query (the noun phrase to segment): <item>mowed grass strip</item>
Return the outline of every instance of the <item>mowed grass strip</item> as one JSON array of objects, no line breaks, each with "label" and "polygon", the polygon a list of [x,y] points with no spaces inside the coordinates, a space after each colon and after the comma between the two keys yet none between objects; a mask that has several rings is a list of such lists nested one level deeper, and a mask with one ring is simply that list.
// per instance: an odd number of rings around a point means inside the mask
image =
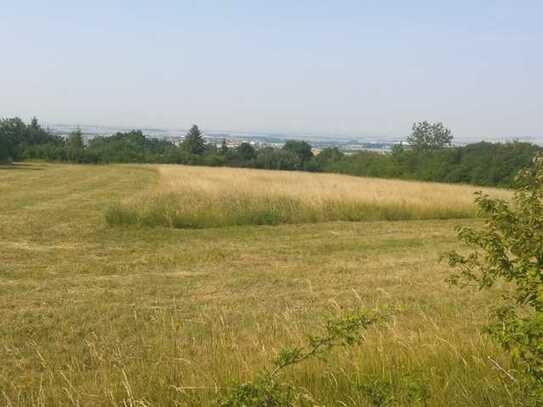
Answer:
[{"label": "mowed grass strip", "polygon": [[489,308],[499,299],[502,289],[482,294],[450,288],[445,282],[447,267],[437,261],[441,252],[457,247],[453,226],[459,224],[477,226],[477,220],[441,220],[355,223],[337,222],[299,225],[247,226],[192,230],[168,228],[111,228],[104,223],[103,212],[113,201],[127,199],[159,184],[156,171],[146,166],[84,166],[32,164],[33,171],[22,168],[0,172],[0,406],[211,406],[230,383],[254,378],[257,371],[268,364],[280,347],[300,344],[308,333],[315,333],[325,315],[341,315],[344,309],[389,307],[393,318],[385,325],[369,330],[362,345],[332,353],[326,363],[315,361],[292,370],[287,378],[313,395],[321,406],[374,406],[378,400],[392,397],[399,406],[523,406],[523,400],[512,390],[514,384],[495,367],[511,370],[509,361],[481,332]]},{"label": "mowed grass strip", "polygon": [[[482,188],[430,183],[376,179],[330,174],[313,174],[297,172],[164,165],[159,167],[160,181],[157,187],[132,199],[112,205],[106,212],[106,221],[111,225],[136,224],[146,226],[165,226],[177,228],[201,228],[240,225],[269,225],[339,221],[414,220],[471,218],[477,215],[473,200],[473,193]],[[509,196],[509,191],[486,188],[485,192],[505,198]]]}]

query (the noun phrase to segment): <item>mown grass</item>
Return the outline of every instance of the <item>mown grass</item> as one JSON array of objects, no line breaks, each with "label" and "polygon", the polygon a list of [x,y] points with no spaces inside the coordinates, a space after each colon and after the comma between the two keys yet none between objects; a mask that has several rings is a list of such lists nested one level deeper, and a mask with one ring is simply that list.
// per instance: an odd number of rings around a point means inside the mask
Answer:
[{"label": "mown grass", "polygon": [[[136,197],[109,207],[105,216],[109,225],[125,225],[162,226],[178,228],[201,228],[240,225],[269,225],[324,222],[331,221],[420,220],[429,219],[455,219],[475,217],[477,213],[473,202],[474,187],[400,181],[382,180],[325,174],[307,174],[286,172],[176,166],[159,166],[161,179],[157,187]],[[487,188],[490,193],[506,196],[507,192]]]},{"label": "mown grass", "polygon": [[249,226],[193,230],[166,228],[111,228],[104,223],[103,212],[114,202],[134,196],[160,182],[157,172],[146,166],[82,166],[34,164],[34,170],[0,171],[0,405],[27,406],[211,406],[229,383],[249,379],[274,356],[278,348],[301,343],[307,333],[316,332],[324,315],[341,314],[344,309],[390,307],[393,317],[386,325],[369,330],[362,345],[332,353],[326,363],[317,361],[301,365],[289,373],[288,379],[309,391],[322,406],[372,406],[381,393],[406,406],[419,404],[429,406],[523,406],[523,398],[515,392],[514,383],[496,367],[495,362],[514,374],[509,360],[480,332],[489,308],[498,300],[502,287],[487,293],[453,289],[444,282],[448,267],[438,262],[440,252],[458,247],[453,229],[456,224],[477,225],[477,220],[440,220],[356,223],[334,222],[301,225]]}]

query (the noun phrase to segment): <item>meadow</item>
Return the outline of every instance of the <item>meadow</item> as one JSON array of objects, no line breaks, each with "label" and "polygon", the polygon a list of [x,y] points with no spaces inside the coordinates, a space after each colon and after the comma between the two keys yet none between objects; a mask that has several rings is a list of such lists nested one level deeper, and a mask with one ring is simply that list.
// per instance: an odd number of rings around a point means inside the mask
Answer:
[{"label": "meadow", "polygon": [[[333,352],[327,362],[313,361],[298,366],[288,373],[289,380],[308,391],[323,406],[419,405],[428,406],[521,406],[523,401],[514,390],[514,383],[499,369],[512,369],[507,357],[480,330],[504,286],[485,292],[450,287],[445,281],[449,270],[439,259],[441,252],[459,247],[454,230],[455,225],[478,225],[471,203],[474,188],[466,187],[353,178],[347,176],[168,166],[124,165],[93,166],[26,163],[0,169],[0,406],[211,406],[230,384],[250,379],[275,356],[280,347],[300,344],[308,333],[316,332],[323,318],[355,308],[390,308],[392,319],[365,332],[363,344]],[[233,222],[234,216],[259,206],[275,208],[275,197],[304,203],[290,218],[272,222]],[[214,208],[205,223],[162,223],[158,204],[163,195],[183,217]],[[339,205],[346,201],[350,207],[360,202],[375,211],[355,218],[328,217],[327,205]],[[229,200],[241,196],[246,200],[241,210],[231,210]],[[158,211],[158,221],[138,221],[147,212]],[[401,208],[405,216],[375,215],[376,207],[389,214]],[[128,214],[137,221],[113,220]],[[307,207],[315,208],[310,218],[303,214]],[[489,191],[507,197],[507,191]]]},{"label": "meadow", "polygon": [[[147,226],[168,226],[178,228],[200,228],[239,225],[267,225],[348,221],[405,220],[471,218],[477,216],[473,201],[473,193],[479,189],[469,186],[378,179],[329,174],[312,174],[308,173],[230,168],[199,167],[174,165],[157,166],[160,177],[158,184],[150,189],[116,204],[109,208],[106,218],[110,225],[123,224],[137,224]],[[507,199],[508,191],[486,188],[484,192]]]}]

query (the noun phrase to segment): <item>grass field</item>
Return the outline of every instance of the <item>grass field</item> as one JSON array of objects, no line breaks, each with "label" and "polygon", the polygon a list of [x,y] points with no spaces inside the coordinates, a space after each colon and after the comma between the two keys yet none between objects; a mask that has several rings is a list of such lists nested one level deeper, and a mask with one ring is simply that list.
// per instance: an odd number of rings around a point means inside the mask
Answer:
[{"label": "grass field", "polygon": [[[151,226],[167,226],[181,228],[198,228],[240,225],[267,225],[337,221],[414,220],[468,218],[476,216],[473,198],[474,187],[353,177],[330,174],[316,174],[229,168],[196,167],[173,165],[159,166],[160,180],[156,187],[113,206],[107,211],[108,224],[137,224]],[[485,189],[494,195],[506,197],[509,192],[493,189]]]},{"label": "grass field", "polygon": [[[210,406],[231,382],[251,379],[259,368],[267,365],[279,347],[301,343],[306,333],[314,332],[324,316],[355,307],[390,306],[394,317],[384,325],[369,330],[362,345],[332,353],[328,363],[311,362],[292,369],[288,377],[326,406],[378,405],[379,397],[364,390],[368,386],[394,398],[398,405],[450,406],[521,406],[523,401],[512,392],[512,383],[494,366],[511,367],[499,350],[480,331],[490,306],[495,303],[500,287],[485,293],[450,288],[445,282],[447,267],[437,261],[441,252],[457,247],[453,226],[478,223],[476,219],[354,222],[330,222],[260,226],[253,225],[200,229],[108,227],[104,215],[115,202],[137,202],[143,195],[173,189],[177,197],[187,184],[204,189],[228,183],[226,172],[201,168],[134,166],[86,166],[29,164],[0,168],[0,406]],[[236,190],[250,191],[260,177],[264,183],[275,175],[283,180],[273,188],[281,194],[301,194],[305,200],[334,196],[329,183],[334,183],[342,196],[358,197],[351,185],[361,181],[374,186],[373,200],[416,199],[423,205],[470,202],[472,189],[465,187],[437,187],[435,200],[431,186],[308,174],[251,172],[251,181],[246,183],[243,170],[223,170],[236,172]],[[407,184],[425,191],[412,195],[400,189]],[[308,187],[300,191],[298,181]]]}]

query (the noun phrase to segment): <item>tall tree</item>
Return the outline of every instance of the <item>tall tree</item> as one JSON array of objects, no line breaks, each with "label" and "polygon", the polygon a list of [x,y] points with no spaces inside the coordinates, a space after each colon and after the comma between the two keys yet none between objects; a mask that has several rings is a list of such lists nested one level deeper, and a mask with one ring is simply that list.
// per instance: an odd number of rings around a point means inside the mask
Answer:
[{"label": "tall tree", "polygon": [[8,139],[4,135],[0,134],[0,163],[6,162],[10,161],[10,154],[9,150],[10,144],[9,146]]},{"label": "tall tree", "polygon": [[16,160],[20,150],[20,146],[28,143],[27,127],[21,119],[16,117],[17,118],[8,118],[0,120],[0,160],[7,161]]},{"label": "tall tree", "polygon": [[227,147],[226,139],[223,139],[222,142],[221,146],[219,150],[219,153],[222,155],[226,155],[228,152],[228,145]]},{"label": "tall tree", "polygon": [[313,157],[312,146],[304,141],[292,140],[288,140],[283,147],[283,151],[284,150],[294,153],[298,158],[300,162],[300,166],[303,167],[304,163]]},{"label": "tall tree", "polygon": [[320,164],[324,164],[328,162],[333,162],[340,161],[344,156],[344,154],[336,147],[329,148],[331,147],[327,148],[325,148],[316,156],[317,160]]},{"label": "tall tree", "polygon": [[39,125],[37,117],[34,116],[31,120],[30,128],[37,130],[41,128],[41,126]]},{"label": "tall tree", "polygon": [[82,131],[78,128],[69,135],[66,143],[68,160],[72,162],[80,162],[81,160],[84,146],[82,136]]},{"label": "tall tree", "polygon": [[197,125],[193,125],[186,135],[182,145],[182,149],[192,154],[201,155],[206,151],[206,144],[201,132]]},{"label": "tall tree", "polygon": [[407,141],[416,151],[428,151],[441,149],[452,145],[453,136],[451,130],[447,128],[441,122],[435,123],[431,123],[426,121],[413,123],[411,135],[407,137]]},{"label": "tall tree", "polygon": [[254,147],[250,144],[246,142],[242,142],[236,149],[242,161],[248,161],[252,160],[257,157],[256,156],[256,151]]}]

